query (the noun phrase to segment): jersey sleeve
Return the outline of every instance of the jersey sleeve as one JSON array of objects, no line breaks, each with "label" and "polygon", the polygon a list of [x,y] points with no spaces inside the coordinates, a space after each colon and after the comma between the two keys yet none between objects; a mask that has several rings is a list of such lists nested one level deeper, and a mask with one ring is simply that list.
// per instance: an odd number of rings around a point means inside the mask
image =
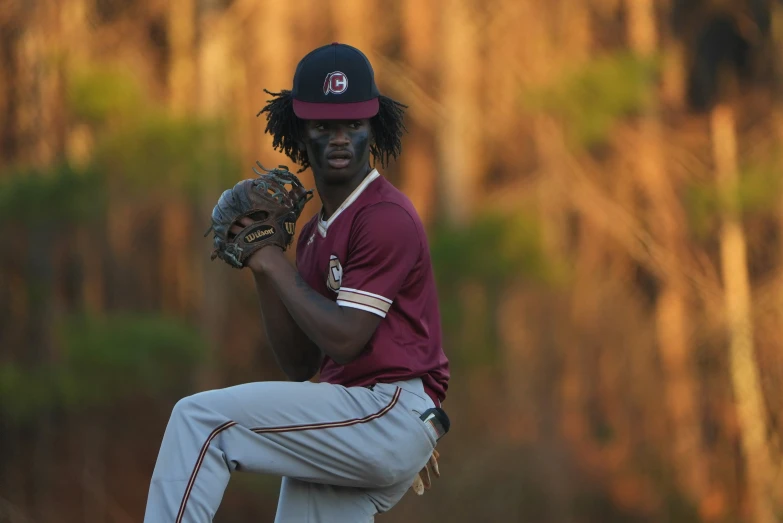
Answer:
[{"label": "jersey sleeve", "polygon": [[392,305],[397,294],[411,272],[421,253],[420,237],[415,222],[405,209],[393,203],[379,203],[364,209],[356,216],[350,238],[347,259],[343,265],[342,279],[336,302],[341,306],[361,309],[384,318]]}]

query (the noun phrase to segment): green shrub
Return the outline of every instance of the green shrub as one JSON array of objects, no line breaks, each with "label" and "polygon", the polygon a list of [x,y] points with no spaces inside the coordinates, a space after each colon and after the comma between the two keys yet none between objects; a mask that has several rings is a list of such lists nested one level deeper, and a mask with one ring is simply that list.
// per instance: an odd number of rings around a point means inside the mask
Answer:
[{"label": "green shrub", "polygon": [[102,124],[114,117],[134,118],[146,106],[145,97],[138,81],[128,71],[103,65],[86,67],[71,72],[67,86],[67,93],[66,100],[71,113],[78,119],[91,124]]},{"label": "green shrub", "polygon": [[[538,221],[522,212],[514,215],[490,214],[479,217],[469,226],[436,226],[430,235],[431,252],[439,293],[444,336],[448,338],[450,358],[458,365],[482,365],[496,363],[499,353],[499,342],[496,324],[499,295],[506,286],[522,279],[550,284],[556,281],[555,266],[547,260],[542,247]],[[469,317],[459,293],[464,284],[478,285],[486,294],[486,306],[477,317],[475,313]],[[463,334],[463,325],[469,320],[477,332],[467,338]]]},{"label": "green shrub", "polygon": [[4,414],[14,418],[30,417],[44,411],[58,408],[73,409],[108,406],[134,397],[164,395],[186,389],[196,366],[207,356],[207,344],[195,328],[180,321],[165,317],[150,315],[119,314],[105,317],[78,316],[71,317],[60,326],[58,333],[62,348],[62,360],[29,368],[14,364],[0,365],[0,409]]},{"label": "green shrub", "polygon": [[38,224],[47,223],[51,224],[78,223],[87,221],[99,215],[103,210],[105,190],[102,178],[93,170],[78,170],[65,163],[61,163],[46,169],[17,169],[0,177],[0,221],[11,223]]},{"label": "green shrub", "polygon": [[542,111],[560,118],[566,123],[570,139],[577,144],[590,147],[606,141],[617,119],[639,112],[648,107],[653,99],[658,63],[658,59],[644,59],[626,51],[597,57],[585,65],[569,71],[544,88],[524,92],[523,105],[535,112]]}]

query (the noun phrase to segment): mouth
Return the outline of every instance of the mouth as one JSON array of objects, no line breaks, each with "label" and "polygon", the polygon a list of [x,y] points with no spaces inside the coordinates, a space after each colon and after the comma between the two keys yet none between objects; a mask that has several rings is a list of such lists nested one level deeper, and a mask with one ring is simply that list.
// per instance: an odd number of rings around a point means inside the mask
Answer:
[{"label": "mouth", "polygon": [[341,169],[346,167],[351,163],[352,155],[349,151],[341,150],[339,151],[333,151],[327,155],[327,162],[331,168],[336,169]]}]

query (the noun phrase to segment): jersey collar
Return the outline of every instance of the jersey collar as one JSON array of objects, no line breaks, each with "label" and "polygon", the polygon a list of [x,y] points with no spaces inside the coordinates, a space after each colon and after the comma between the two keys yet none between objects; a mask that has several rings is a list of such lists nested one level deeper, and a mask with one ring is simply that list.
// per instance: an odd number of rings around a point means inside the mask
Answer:
[{"label": "jersey collar", "polygon": [[337,217],[354,202],[371,183],[381,175],[376,168],[366,176],[366,177],[343,202],[327,221],[321,218],[323,215],[323,208],[319,211],[318,230],[322,237],[326,237],[327,231],[330,224],[334,222]]}]

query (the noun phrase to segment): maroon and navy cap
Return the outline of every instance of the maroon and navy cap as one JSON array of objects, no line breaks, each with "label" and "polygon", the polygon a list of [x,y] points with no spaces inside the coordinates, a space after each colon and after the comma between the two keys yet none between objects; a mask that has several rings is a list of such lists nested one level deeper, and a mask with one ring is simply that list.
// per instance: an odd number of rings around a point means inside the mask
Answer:
[{"label": "maroon and navy cap", "polygon": [[345,44],[333,43],[313,50],[300,61],[295,72],[292,91],[294,113],[300,118],[308,120],[351,119],[371,118],[377,114],[379,109],[379,92],[374,79],[374,71],[367,57],[360,50]]}]

